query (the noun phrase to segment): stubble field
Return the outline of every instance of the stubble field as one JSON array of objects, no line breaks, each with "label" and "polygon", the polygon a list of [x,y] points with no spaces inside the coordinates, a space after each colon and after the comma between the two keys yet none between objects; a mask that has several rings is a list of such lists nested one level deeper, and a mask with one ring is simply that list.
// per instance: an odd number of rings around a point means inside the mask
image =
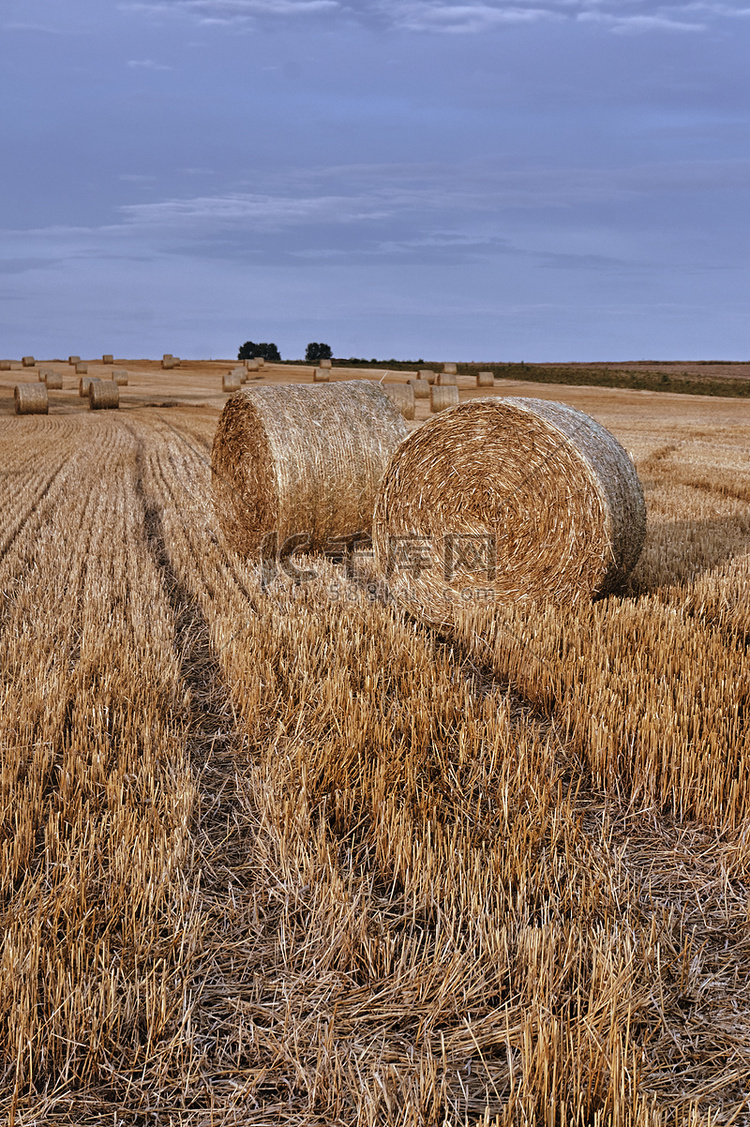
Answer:
[{"label": "stubble field", "polygon": [[576,611],[468,609],[452,638],[434,633],[391,606],[363,560],[353,580],[335,562],[311,558],[314,580],[262,585],[253,567],[224,549],[210,502],[210,446],[223,397],[212,369],[160,374],[145,367],[123,390],[120,411],[91,413],[66,388],[44,417],[13,417],[5,390],[0,405],[0,784],[2,915],[0,966],[0,1116],[16,1124],[459,1125],[748,1124],[750,1088],[750,404],[734,400],[498,382],[495,392],[559,398],[596,416],[633,454],[646,491],[650,525],[644,554],[627,590]]}]

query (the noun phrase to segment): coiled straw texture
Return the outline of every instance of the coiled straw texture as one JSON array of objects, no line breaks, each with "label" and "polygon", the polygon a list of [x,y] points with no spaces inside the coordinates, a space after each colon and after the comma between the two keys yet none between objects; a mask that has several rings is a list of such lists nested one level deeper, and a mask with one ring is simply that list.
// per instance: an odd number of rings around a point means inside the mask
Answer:
[{"label": "coiled straw texture", "polygon": [[91,410],[106,409],[115,409],[119,407],[119,387],[115,382],[93,378],[89,386],[89,405]]},{"label": "coiled straw texture", "polygon": [[17,414],[48,414],[48,397],[47,388],[44,383],[24,383],[15,386],[14,391],[15,410]]},{"label": "coiled straw texture", "polygon": [[370,531],[376,493],[394,451],[409,432],[400,412],[378,385],[366,380],[328,384],[284,385],[246,389],[228,400],[220,418],[212,448],[213,501],[222,532],[229,545],[244,555],[254,554],[273,533],[280,547],[297,535],[311,552],[324,549],[330,540]]},{"label": "coiled straw texture", "polygon": [[573,604],[614,588],[637,563],[645,535],[645,507],[638,475],[626,451],[607,430],[585,414],[563,404],[539,400],[494,398],[473,400],[433,418],[409,437],[394,455],[379,492],[374,515],[373,539],[377,564],[398,600],[432,622],[451,623],[458,607],[479,599],[510,604],[522,600],[549,600],[557,604]]}]

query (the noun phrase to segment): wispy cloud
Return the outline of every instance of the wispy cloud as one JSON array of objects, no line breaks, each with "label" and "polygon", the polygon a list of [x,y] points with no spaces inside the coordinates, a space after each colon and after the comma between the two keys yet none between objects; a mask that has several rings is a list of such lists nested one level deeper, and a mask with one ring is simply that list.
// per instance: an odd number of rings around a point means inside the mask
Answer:
[{"label": "wispy cloud", "polygon": [[455,33],[469,34],[513,24],[526,24],[544,21],[569,21],[599,25],[616,33],[678,33],[703,31],[717,20],[750,15],[750,7],[739,8],[719,0],[479,0],[461,3],[448,0],[133,0],[124,7],[133,12],[180,15],[206,23],[238,24],[266,17],[284,18],[303,15],[353,18],[414,32]]}]

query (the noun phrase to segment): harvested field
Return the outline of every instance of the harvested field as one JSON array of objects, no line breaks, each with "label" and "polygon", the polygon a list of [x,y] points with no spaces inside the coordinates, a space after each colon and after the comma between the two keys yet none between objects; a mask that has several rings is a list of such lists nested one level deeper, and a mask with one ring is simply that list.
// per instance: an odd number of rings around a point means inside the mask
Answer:
[{"label": "harvested field", "polygon": [[[750,1123],[750,976],[747,889],[750,878],[750,403],[625,391],[496,384],[496,392],[562,400],[595,416],[633,454],[646,494],[649,522],[644,552],[624,591],[565,611],[502,609],[471,601],[451,636],[438,634],[398,610],[373,578],[369,558],[297,560],[316,576],[299,584],[225,552],[210,503],[210,449],[224,397],[219,378],[227,361],[163,372],[160,362],[130,362],[119,411],[89,412],[72,385],[55,396],[48,416],[15,416],[10,379],[0,378],[0,709],[3,924],[0,961],[0,1119],[15,1125],[291,1125],[705,1127]],[[263,382],[284,382],[291,374],[266,365]],[[486,394],[458,378],[461,401]],[[418,400],[414,429],[428,417],[429,402]]]}]

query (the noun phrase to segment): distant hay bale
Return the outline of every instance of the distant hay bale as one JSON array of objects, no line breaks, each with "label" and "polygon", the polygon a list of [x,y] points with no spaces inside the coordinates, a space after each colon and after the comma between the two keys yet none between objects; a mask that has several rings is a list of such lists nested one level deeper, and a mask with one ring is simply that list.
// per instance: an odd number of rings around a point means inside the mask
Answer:
[{"label": "distant hay bale", "polygon": [[161,363],[162,369],[173,369],[177,364],[177,359],[169,355],[165,354],[162,359]]},{"label": "distant hay bale", "polygon": [[438,374],[436,381],[437,386],[457,386],[457,377],[455,373],[448,373],[444,372]]},{"label": "distant hay bale", "polygon": [[109,365],[114,363],[114,358],[113,354],[103,354],[102,359],[102,363],[105,365]]},{"label": "distant hay bale", "polygon": [[35,360],[33,356],[23,356],[21,362],[23,367],[35,367]]},{"label": "distant hay bale", "polygon": [[457,374],[457,365],[454,363],[445,363],[443,366],[443,374]]},{"label": "distant hay bale", "polygon": [[48,373],[48,369],[44,368],[39,368],[37,371],[38,380],[41,382],[46,382],[46,378]]},{"label": "distant hay bale", "polygon": [[258,360],[255,358],[245,360],[245,366],[247,371],[257,371],[259,367]]},{"label": "distant hay bale", "polygon": [[16,414],[49,414],[47,386],[39,383],[17,384],[14,389],[14,397]]},{"label": "distant hay bale", "polygon": [[265,366],[265,358],[263,357],[257,357],[257,365],[260,369],[261,368]]},{"label": "distant hay bale", "polygon": [[75,371],[77,375],[87,374],[88,370],[88,363],[79,361],[75,366]]},{"label": "distant hay bale", "polygon": [[4,360],[0,360],[0,370],[5,371],[11,370],[11,361],[6,359],[2,359]]},{"label": "distant hay bale", "polygon": [[82,375],[79,380],[79,397],[84,398],[88,398],[90,385],[94,377],[91,377],[87,375]]},{"label": "distant hay bale", "polygon": [[119,407],[119,386],[112,380],[92,379],[89,388],[89,405],[91,410],[108,409],[114,409]]},{"label": "distant hay bale", "polygon": [[236,368],[228,373],[224,373],[222,377],[222,390],[225,392],[235,392],[239,390],[241,386],[241,378]]},{"label": "distant hay bale", "polygon": [[430,393],[430,386],[426,380],[420,379],[410,379],[407,384],[412,388],[415,399],[429,399]]},{"label": "distant hay bale", "polygon": [[70,355],[68,359],[68,365],[74,365],[80,363],[82,357],[75,355]]},{"label": "distant hay bale", "polygon": [[[627,453],[607,430],[583,413],[560,403],[529,399],[489,398],[470,401],[429,421],[406,440],[395,453],[377,497],[373,530],[376,561],[398,599],[432,622],[451,622],[458,607],[485,600],[507,604],[536,599],[571,605],[613,589],[638,561],[645,534],[645,508],[640,481]],[[419,567],[415,567],[410,545],[419,549]]]},{"label": "distant hay bale", "polygon": [[17,361],[11,360],[10,363],[10,370],[18,371],[23,369],[23,365],[21,361]]},{"label": "distant hay bale", "polygon": [[219,421],[212,449],[212,479],[214,504],[226,541],[244,556],[254,554],[273,533],[280,549],[294,535],[312,551],[322,550],[332,538],[370,532],[375,494],[393,452],[409,432],[400,412],[377,383],[365,380],[319,385],[285,385],[248,388],[228,400]]},{"label": "distant hay bale", "polygon": [[330,382],[330,369],[321,367],[316,367],[313,374],[313,382]]},{"label": "distant hay bale", "polygon": [[437,413],[459,405],[459,394],[457,386],[455,385],[434,385],[430,387],[430,408],[432,413]]},{"label": "distant hay bale", "polygon": [[318,367],[328,368],[332,368],[332,359],[318,359]]},{"label": "distant hay bale", "polygon": [[436,379],[436,373],[432,370],[418,370],[418,379],[422,380],[426,380],[430,384],[434,384]]},{"label": "distant hay bale", "polygon": [[46,370],[45,381],[47,389],[57,390],[61,390],[63,386],[63,380],[62,373],[50,370]]},{"label": "distant hay bale", "polygon": [[232,368],[232,374],[238,378],[241,384],[245,383],[247,379],[247,370],[244,364]]},{"label": "distant hay bale", "polygon": [[415,395],[412,387],[407,384],[390,384],[382,383],[380,385],[385,393],[398,408],[401,412],[403,417],[408,420],[413,420],[415,416]]},{"label": "distant hay bale", "polygon": [[128,382],[128,371],[123,369],[113,369],[111,375],[112,380],[119,386],[127,386]]},{"label": "distant hay bale", "polygon": [[479,371],[476,376],[476,387],[489,387],[494,386],[494,373],[491,371]]}]

